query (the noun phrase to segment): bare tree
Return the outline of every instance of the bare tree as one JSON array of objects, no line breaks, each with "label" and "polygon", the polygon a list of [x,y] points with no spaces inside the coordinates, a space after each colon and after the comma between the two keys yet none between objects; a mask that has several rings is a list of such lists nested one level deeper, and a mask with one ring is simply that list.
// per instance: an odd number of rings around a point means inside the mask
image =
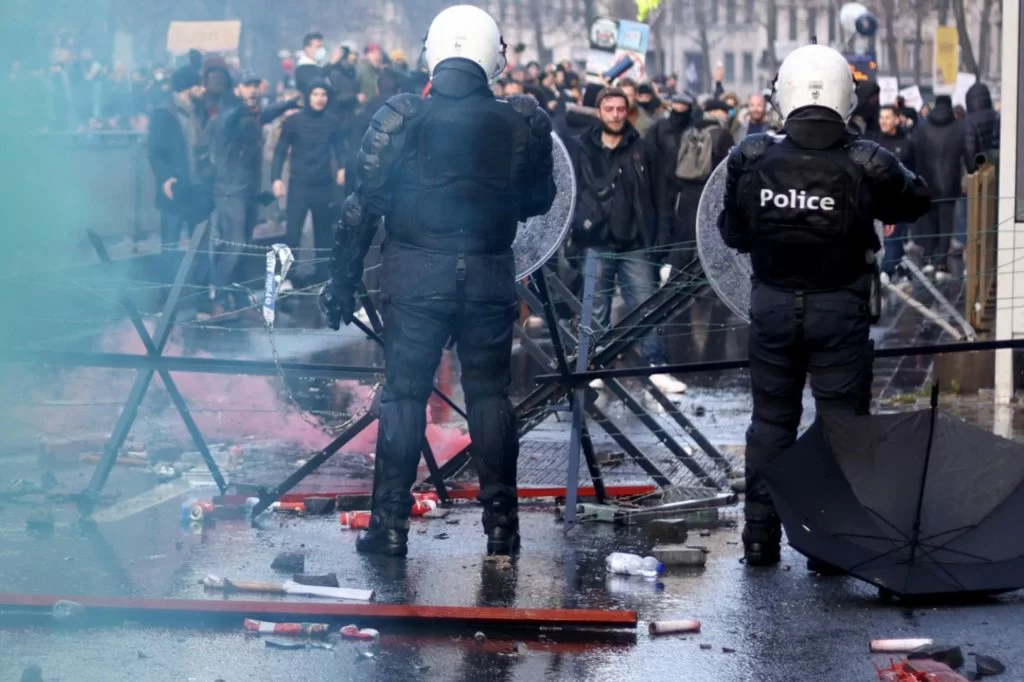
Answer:
[{"label": "bare tree", "polygon": [[979,46],[978,63],[978,78],[988,75],[991,69],[990,65],[991,39],[992,34],[991,27],[992,14],[995,4],[995,0],[983,0],[980,16],[980,26],[978,46]]},{"label": "bare tree", "polygon": [[899,76],[899,65],[898,38],[895,26],[895,21],[900,8],[897,0],[879,0],[883,16],[882,17],[883,24],[885,28],[885,42],[887,57],[887,61],[893,75]]},{"label": "bare tree", "polygon": [[538,57],[538,61],[542,64],[549,64],[552,60],[552,50],[544,45],[544,34],[545,30],[548,25],[547,18],[548,13],[544,9],[550,9],[550,6],[546,0],[528,0],[528,5],[527,9],[533,28],[535,47]]},{"label": "bare tree", "polygon": [[758,5],[758,9],[756,13],[756,21],[765,29],[766,37],[768,62],[767,66],[772,74],[778,70],[779,62],[775,46],[778,39],[779,0],[762,0]]},{"label": "bare tree", "polygon": [[952,0],[952,7],[956,24],[961,52],[961,61],[968,72],[973,73],[980,79],[981,76],[973,49],[973,45],[968,30],[964,4],[964,0]]}]

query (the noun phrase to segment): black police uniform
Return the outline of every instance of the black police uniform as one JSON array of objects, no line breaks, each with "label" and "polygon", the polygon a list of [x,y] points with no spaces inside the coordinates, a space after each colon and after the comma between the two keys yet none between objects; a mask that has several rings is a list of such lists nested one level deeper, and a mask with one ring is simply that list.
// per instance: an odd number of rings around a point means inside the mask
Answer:
[{"label": "black police uniform", "polygon": [[550,118],[529,97],[495,100],[482,69],[473,62],[458,58],[443,61],[435,70],[430,100],[402,94],[391,99],[373,118],[359,153],[357,190],[347,199],[336,237],[331,276],[320,302],[332,326],[351,321],[354,305],[353,292],[363,275],[363,258],[373,238],[378,217],[385,216],[386,237],[382,251],[381,295],[385,345],[386,381],[380,408],[371,528],[361,534],[356,547],[361,552],[405,555],[413,485],[424,437],[427,402],[444,346],[451,338],[457,344],[474,457],[479,475],[489,553],[508,553],[518,548],[516,477],[518,452],[517,422],[508,395],[513,326],[517,316],[515,265],[511,248],[519,221],[548,212],[555,196]]},{"label": "black police uniform", "polygon": [[782,136],[763,134],[747,137],[730,153],[724,210],[718,225],[728,246],[751,255],[753,275],[750,309],[749,351],[753,407],[752,423],[747,433],[745,529],[743,534],[747,564],[762,565],[778,562],[781,528],[761,472],[775,457],[795,441],[802,411],[802,393],[808,372],[819,415],[843,411],[866,414],[870,407],[873,347],[868,335],[872,319],[870,301],[876,270],[873,254],[879,247],[873,219],[889,223],[912,222],[928,211],[930,202],[925,184],[880,146],[848,132],[840,116],[822,107],[805,107],[789,115]]}]

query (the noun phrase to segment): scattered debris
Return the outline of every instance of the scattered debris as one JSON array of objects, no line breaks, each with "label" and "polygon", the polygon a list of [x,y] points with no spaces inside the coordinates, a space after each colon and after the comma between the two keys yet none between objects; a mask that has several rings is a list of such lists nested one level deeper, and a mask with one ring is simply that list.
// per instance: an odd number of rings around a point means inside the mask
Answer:
[{"label": "scattered debris", "polygon": [[39,532],[48,532],[53,530],[54,526],[54,516],[51,510],[47,508],[45,509],[38,509],[31,512],[27,518],[26,522],[26,526],[28,530]]},{"label": "scattered debris", "polygon": [[413,668],[415,672],[422,673],[428,672],[430,669],[430,665],[425,665],[413,664]]},{"label": "scattered debris", "polygon": [[730,654],[731,653],[735,653],[736,649],[728,647],[722,647],[722,653]]},{"label": "scattered debris", "polygon": [[327,587],[341,587],[337,575],[333,572],[321,575],[311,574],[297,573],[293,575],[293,581],[301,585]]},{"label": "scattered debris", "polygon": [[481,644],[486,641],[486,635],[482,632],[477,631],[474,635],[474,639],[476,643]]},{"label": "scattered debris", "polygon": [[423,514],[423,517],[429,519],[443,519],[450,515],[450,510],[445,508],[439,507],[430,510]]},{"label": "scattered debris", "polygon": [[445,522],[446,525],[459,525],[460,521],[459,519],[446,519]]},{"label": "scattered debris", "polygon": [[160,483],[164,483],[178,478],[181,476],[181,472],[171,465],[165,464],[157,464],[152,469],[157,478]]},{"label": "scattered debris", "polygon": [[974,657],[976,669],[979,676],[992,676],[1002,674],[1006,669],[1005,665],[998,660],[990,656],[971,652],[970,656]]},{"label": "scattered debris", "polygon": [[700,537],[711,537],[712,533],[710,530],[702,530],[698,533]]},{"label": "scattered debris", "polygon": [[908,660],[894,666],[894,670],[913,680],[933,680],[937,682],[963,682],[967,679],[956,672],[946,664],[928,659],[918,659],[914,660]]},{"label": "scattered debris", "polygon": [[288,650],[298,650],[305,649],[307,645],[303,642],[279,641],[267,639],[269,640],[265,640],[265,646],[268,648]]},{"label": "scattered debris", "polygon": [[84,617],[85,613],[85,608],[79,603],[67,600],[60,600],[55,603],[52,609],[52,615],[58,625],[72,625]]},{"label": "scattered debris", "polygon": [[450,536],[446,533],[440,533],[438,534],[433,536],[433,539],[440,540],[445,540],[449,538]]},{"label": "scattered debris", "polygon": [[508,657],[512,657],[516,658],[523,657],[528,653],[528,649],[527,645],[523,642],[516,642],[513,646],[510,652],[503,654]]},{"label": "scattered debris", "polygon": [[961,667],[964,663],[964,657],[961,648],[955,645],[932,644],[916,648],[906,656],[910,660],[929,659],[943,663],[954,669]]},{"label": "scattered debris", "polygon": [[656,544],[680,544],[685,543],[688,535],[688,525],[685,519],[659,519],[646,524],[645,529],[649,538]]},{"label": "scattered debris", "polygon": [[281,514],[305,515],[307,510],[306,505],[302,502],[273,502],[270,506],[271,511]]},{"label": "scattered debris", "polygon": [[329,625],[322,623],[279,623],[262,621],[246,618],[243,622],[244,631],[266,634],[271,634],[293,636],[302,636],[325,637],[329,631]]},{"label": "scattered debris", "polygon": [[151,656],[147,654],[140,650],[141,651],[137,651],[137,657],[138,659],[143,660],[151,658]]},{"label": "scattered debris", "polygon": [[701,628],[701,624],[699,620],[693,619],[682,619],[684,620],[661,621],[654,621],[649,624],[649,633],[652,635],[659,635],[685,633],[688,634],[699,633]]},{"label": "scattered debris", "polygon": [[510,570],[512,567],[512,560],[510,556],[506,555],[490,555],[484,558],[484,563],[496,569],[503,570]]},{"label": "scattered debris", "polygon": [[703,650],[711,650],[713,646],[709,643],[701,643],[700,645],[700,649]]},{"label": "scattered debris", "polygon": [[707,558],[707,554],[702,548],[683,546],[685,545],[674,544],[676,545],[663,545],[655,546],[652,552],[653,556],[664,565],[669,566],[690,566],[701,567],[706,565]]},{"label": "scattered debris", "polygon": [[325,515],[333,513],[336,507],[336,502],[335,498],[329,497],[307,497],[304,501],[306,512],[311,515]]},{"label": "scattered debris", "polygon": [[346,530],[361,530],[369,528],[371,519],[371,512],[367,511],[350,511],[339,514],[339,522],[342,528]]},{"label": "scattered debris", "polygon": [[282,552],[276,556],[272,563],[271,568],[278,571],[292,573],[304,573],[304,554],[297,552]]},{"label": "scattered debris", "polygon": [[357,661],[368,660],[375,658],[376,655],[374,651],[364,650],[357,653]]},{"label": "scattered debris", "polygon": [[306,586],[290,580],[283,583],[262,583],[256,582],[234,581],[208,574],[201,582],[206,589],[217,590],[222,590],[227,594],[235,591],[244,592],[316,597],[350,601],[373,601],[374,591],[350,588],[334,587]]},{"label": "scattered debris", "polygon": [[869,647],[870,653],[906,653],[912,651],[917,648],[933,644],[934,640],[927,638],[913,638],[911,639],[896,639],[872,640]]},{"label": "scattered debris", "polygon": [[315,641],[311,641],[306,643],[309,648],[327,650],[333,650],[334,646],[333,644],[327,642]]},{"label": "scattered debris", "polygon": [[375,641],[380,639],[380,633],[378,630],[369,628],[361,629],[356,624],[351,624],[342,627],[340,633],[343,638],[364,641]]},{"label": "scattered debris", "polygon": [[42,671],[39,665],[34,664],[26,667],[23,671],[21,677],[21,682],[43,682]]},{"label": "scattered debris", "polygon": [[428,530],[427,526],[419,526],[417,529],[417,533],[420,534],[425,534],[429,531]]},{"label": "scattered debris", "polygon": [[706,407],[702,405],[696,405],[694,408],[694,412],[695,416],[700,417],[704,417],[707,412]]}]

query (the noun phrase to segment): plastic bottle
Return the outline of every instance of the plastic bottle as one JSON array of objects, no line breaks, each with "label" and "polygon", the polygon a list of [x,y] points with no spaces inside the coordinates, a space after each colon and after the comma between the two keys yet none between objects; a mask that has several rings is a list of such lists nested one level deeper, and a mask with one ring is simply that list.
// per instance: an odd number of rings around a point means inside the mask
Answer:
[{"label": "plastic bottle", "polygon": [[628,575],[640,575],[650,578],[654,578],[664,570],[664,566],[655,557],[642,557],[634,554],[614,552],[606,557],[606,566],[609,573]]}]

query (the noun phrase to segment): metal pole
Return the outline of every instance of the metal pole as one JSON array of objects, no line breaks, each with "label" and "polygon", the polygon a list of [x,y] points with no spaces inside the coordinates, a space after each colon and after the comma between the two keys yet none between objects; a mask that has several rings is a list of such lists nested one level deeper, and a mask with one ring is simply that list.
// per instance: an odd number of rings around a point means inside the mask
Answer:
[{"label": "metal pole", "polygon": [[[579,483],[579,471],[585,395],[585,389],[580,385],[573,391],[572,417],[567,482],[565,522],[565,531],[569,532],[576,524],[577,491]],[[585,372],[588,365],[591,336],[591,326],[593,319],[593,309],[597,275],[597,253],[592,249],[587,249],[584,272],[583,306],[580,324],[579,341],[576,362],[576,372]],[[551,330],[552,337],[557,337],[559,332],[557,327]]]}]

